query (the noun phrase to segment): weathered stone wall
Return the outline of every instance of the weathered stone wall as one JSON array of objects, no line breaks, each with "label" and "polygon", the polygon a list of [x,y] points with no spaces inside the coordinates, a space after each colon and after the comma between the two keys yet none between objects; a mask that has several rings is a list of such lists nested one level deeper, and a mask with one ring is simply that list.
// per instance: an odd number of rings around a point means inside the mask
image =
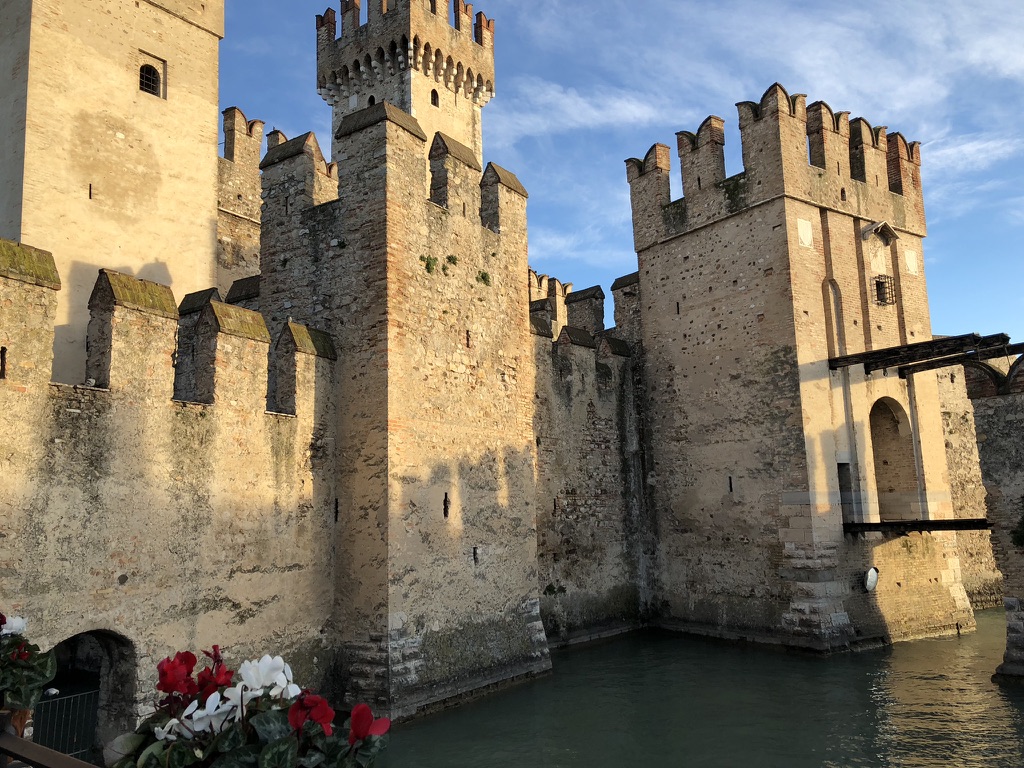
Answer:
[{"label": "weathered stone wall", "polygon": [[1024,547],[1019,544],[1024,527],[1024,442],[1020,436],[1020,426],[1024,421],[1024,357],[1015,360],[997,359],[968,366],[964,371],[973,410],[982,475],[987,495],[988,518],[992,526],[991,541],[996,563],[1004,578],[1003,590],[1007,621],[1007,642],[1003,664],[997,669],[996,680],[1019,683],[1024,677]]},{"label": "weathered stone wall", "polygon": [[249,121],[236,106],[224,111],[224,155],[219,160],[217,243],[217,287],[226,296],[235,281],[258,273],[260,266],[260,223],[262,186],[259,167],[261,158],[264,123],[258,120]]},{"label": "weathered stone wall", "polygon": [[[294,380],[293,415],[266,413],[267,343],[236,335],[239,326],[221,327],[208,341],[216,345],[216,395],[208,405],[171,401],[177,318],[170,289],[116,273],[103,273],[93,294],[89,370],[105,372],[104,388],[73,387],[48,383],[57,292],[35,274],[4,267],[0,257],[0,343],[6,350],[6,374],[0,381],[0,409],[5,415],[0,473],[7,479],[0,491],[0,603],[28,617],[39,642],[45,647],[88,632],[130,643],[137,668],[116,670],[125,687],[114,695],[130,702],[129,716],[150,705],[157,660],[176,651],[222,645],[233,662],[270,652],[286,655],[302,684],[317,686],[329,667],[335,494],[324,462],[335,387],[331,359],[286,344],[273,358]],[[33,262],[46,264],[47,254],[34,254]]]},{"label": "weathered stone wall", "polygon": [[[957,518],[987,518],[986,491],[982,476],[973,405],[967,393],[965,370],[960,366],[938,371],[939,394],[942,410],[943,426],[953,508]],[[1002,605],[1002,578],[992,552],[991,533],[987,531],[963,531],[956,533],[964,586],[975,610]]]},{"label": "weathered stone wall", "polygon": [[[930,339],[920,244],[924,229],[917,149],[896,134],[887,145],[884,131],[789,95],[776,84],[757,102],[739,104],[745,171],[725,179],[723,121],[710,117],[695,134],[679,134],[685,198],[669,200],[669,148],[656,144],[644,159],[626,161],[632,191],[653,477],[648,478],[658,533],[660,607],[666,623],[701,632],[773,640],[828,649],[876,638],[896,639],[972,627],[973,621],[950,536],[933,535],[921,546],[893,547],[891,542],[844,538],[843,521],[878,521],[883,497],[890,515],[939,518],[952,516],[935,374],[918,375],[908,382],[851,368],[830,373],[829,357]],[[887,563],[877,590],[867,602],[857,596],[864,570],[883,559]],[[901,451],[884,453],[884,433],[870,430],[872,411],[884,415]],[[875,484],[888,470],[899,483]],[[879,282],[886,284],[885,302],[878,300]]]},{"label": "weathered stone wall", "polygon": [[539,584],[542,596],[542,616],[550,642],[564,644],[618,632],[640,625],[638,523],[628,497],[631,486],[628,476],[634,467],[626,455],[636,446],[625,433],[632,424],[625,415],[634,405],[629,348],[619,341],[613,349],[606,340],[564,330],[555,344],[546,334],[534,335],[537,374],[534,431],[538,457],[537,508]]},{"label": "weathered stone wall", "polygon": [[[8,174],[6,157],[2,176],[21,188],[22,212],[16,221],[6,212],[0,219],[16,225],[0,228],[0,236],[53,251],[65,286],[59,295],[53,372],[57,381],[75,384],[84,380],[87,303],[99,268],[110,268],[172,286],[180,296],[216,283],[218,53],[223,30],[223,1],[159,3],[143,0],[135,2],[32,0],[30,17],[12,14],[23,27],[13,33],[23,42],[31,31],[27,67],[19,54],[17,74],[28,81],[24,125],[4,126],[4,133],[24,140],[23,172]],[[140,66],[151,65],[160,73],[160,94],[140,91]],[[15,94],[26,86],[16,81]],[[4,13],[5,28],[12,17]]]}]

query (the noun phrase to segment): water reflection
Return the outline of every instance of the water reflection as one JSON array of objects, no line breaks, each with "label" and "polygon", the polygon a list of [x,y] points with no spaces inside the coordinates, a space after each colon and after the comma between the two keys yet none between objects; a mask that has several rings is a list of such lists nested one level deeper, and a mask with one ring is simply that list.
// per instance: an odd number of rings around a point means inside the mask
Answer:
[{"label": "water reflection", "polygon": [[478,768],[654,766],[731,766],[858,768],[862,766],[1020,768],[1024,763],[1024,693],[999,689],[989,679],[1002,656],[1005,623],[1002,610],[978,614],[978,632],[963,637],[904,643],[886,650],[822,659],[750,647],[729,647],[695,639],[657,633],[640,634],[556,655],[554,675],[463,707],[395,729],[383,768]]}]

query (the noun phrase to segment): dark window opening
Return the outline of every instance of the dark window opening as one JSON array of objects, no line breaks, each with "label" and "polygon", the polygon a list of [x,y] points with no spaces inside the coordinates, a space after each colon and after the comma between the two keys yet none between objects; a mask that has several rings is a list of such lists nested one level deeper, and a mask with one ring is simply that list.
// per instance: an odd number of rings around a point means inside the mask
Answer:
[{"label": "dark window opening", "polygon": [[335,498],[334,503],[334,523],[338,523],[339,519],[340,509],[339,500]]},{"label": "dark window opening", "polygon": [[432,106],[437,107],[439,106],[439,95],[437,90],[433,90],[431,94],[431,102]]},{"label": "dark window opening", "polygon": [[847,193],[844,187],[841,190],[841,200],[845,202],[846,200],[847,202]]},{"label": "dark window opening", "polygon": [[445,519],[448,519],[450,514],[450,499],[448,493],[445,493],[443,503],[443,515]]},{"label": "dark window opening", "polygon": [[676,302],[676,311],[677,315],[681,314],[681,307],[680,302]]},{"label": "dark window opening", "polygon": [[698,176],[697,181],[697,187],[699,191],[702,188],[701,177]]},{"label": "dark window opening", "polygon": [[7,347],[0,347],[0,380],[6,379],[7,355]]},{"label": "dark window opening", "polygon": [[471,340],[471,333],[468,329],[466,332],[466,347],[470,349],[472,345]]},{"label": "dark window opening", "polygon": [[729,488],[729,492],[731,495],[734,491],[734,484],[733,477],[729,475],[728,482]]},{"label": "dark window opening", "polygon": [[893,276],[883,275],[874,277],[875,297],[876,303],[881,306],[892,305],[896,304],[895,283]]},{"label": "dark window opening", "polygon": [[376,100],[374,96],[370,96],[368,99],[368,106],[373,106],[376,104]]},{"label": "dark window opening", "polygon": [[145,64],[140,68],[139,81],[139,87],[141,91],[155,96],[161,96],[161,79],[158,71],[153,65]]},{"label": "dark window opening", "polygon": [[950,380],[951,384],[955,384],[956,380],[956,374],[951,372],[950,376]]},{"label": "dark window opening", "polygon": [[479,556],[478,547],[473,546],[473,560],[475,565],[479,565]]},{"label": "dark window opening", "polygon": [[92,200],[93,198],[93,186],[90,182],[89,187],[89,199]]}]

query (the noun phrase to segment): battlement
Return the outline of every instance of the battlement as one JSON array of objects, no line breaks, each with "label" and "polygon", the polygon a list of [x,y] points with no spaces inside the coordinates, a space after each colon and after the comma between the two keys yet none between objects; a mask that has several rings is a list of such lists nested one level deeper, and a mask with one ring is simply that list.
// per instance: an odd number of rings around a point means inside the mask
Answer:
[{"label": "battlement", "polygon": [[[121,397],[153,403],[175,399],[256,414],[268,411],[268,358],[272,360],[279,381],[291,381],[283,404],[294,416],[296,408],[310,408],[314,393],[295,386],[297,365],[308,365],[295,356],[311,356],[332,362],[338,358],[329,335],[290,322],[278,337],[274,355],[270,354],[271,337],[261,314],[221,302],[216,288],[188,295],[179,308],[169,287],[110,270],[100,270],[89,303],[88,349],[85,386]],[[0,341],[3,347],[4,367],[0,383],[20,392],[44,391],[51,365],[57,283],[53,281],[52,255],[0,240],[0,256],[14,252],[19,258],[0,258]],[[271,405],[283,410],[270,391]],[[16,261],[20,269],[6,268]]]},{"label": "battlement", "polygon": [[885,127],[875,127],[862,117],[850,120],[847,112],[836,112],[820,101],[807,106],[804,94],[791,95],[777,82],[765,91],[760,100],[737,103],[744,171],[727,178],[724,159],[725,121],[717,116],[708,117],[695,132],[682,131],[676,135],[684,197],[677,201],[670,200],[670,160],[667,146],[656,143],[642,161],[634,157],[626,161],[627,177],[632,189],[636,243],[638,251],[672,235],[680,234],[785,194],[872,220],[893,222],[895,228],[924,234],[923,198],[920,179],[920,147],[897,133],[888,138]]},{"label": "battlement", "polygon": [[224,151],[223,158],[228,161],[258,167],[263,139],[265,123],[260,120],[248,120],[242,110],[237,107],[229,107],[223,111]]}]

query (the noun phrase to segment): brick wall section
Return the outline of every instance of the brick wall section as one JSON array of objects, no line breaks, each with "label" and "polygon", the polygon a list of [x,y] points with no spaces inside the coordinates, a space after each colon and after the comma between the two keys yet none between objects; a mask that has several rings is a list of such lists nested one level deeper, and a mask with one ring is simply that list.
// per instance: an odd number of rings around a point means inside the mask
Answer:
[{"label": "brick wall section", "polygon": [[[938,371],[939,392],[942,409],[943,426],[953,508],[957,518],[983,518],[987,516],[987,495],[982,477],[973,403],[967,395],[966,371],[960,366]],[[1002,605],[1002,577],[992,552],[991,533],[987,531],[965,531],[956,533],[964,586],[975,610]]]},{"label": "brick wall section", "polygon": [[259,168],[263,140],[264,122],[257,120],[249,121],[238,107],[230,107],[222,113],[225,141],[224,154],[218,162],[217,287],[226,296],[233,282],[259,272],[261,201],[262,188]]},{"label": "brick wall section", "polygon": [[[910,454],[898,459],[917,476],[906,514],[946,518],[952,515],[935,374],[918,375],[910,382],[852,369],[829,373],[828,356],[930,339],[920,244],[924,227],[917,147],[857,122],[863,140],[851,143],[849,123],[820,102],[810,106],[776,84],[758,101],[738,104],[745,171],[723,180],[721,120],[710,118],[695,135],[679,135],[685,198],[670,201],[668,147],[656,144],[643,160],[627,160],[639,263],[639,295],[653,475],[648,480],[660,545],[656,592],[663,623],[691,630],[831,649],[855,643],[958,631],[973,626],[952,535],[928,536],[925,544],[898,548],[890,542],[843,537],[838,465],[852,467],[851,519],[877,521],[879,512],[868,414],[881,398],[891,403],[913,435]],[[874,302],[874,278],[881,273],[893,279],[897,302],[887,307]],[[872,561],[883,571],[879,587],[866,601],[859,583]],[[902,181],[901,194],[890,185],[889,157],[894,175]],[[853,178],[851,157],[863,178]]]},{"label": "brick wall section", "polygon": [[271,652],[284,654],[303,683],[316,687],[327,671],[324,634],[331,624],[333,491],[322,461],[334,386],[330,359],[292,352],[276,363],[296,370],[295,416],[267,414],[256,361],[224,354],[218,357],[216,378],[224,388],[211,406],[171,401],[176,320],[144,300],[154,287],[117,273],[102,276],[93,297],[94,330],[90,356],[108,361],[109,389],[48,384],[55,306],[55,290],[0,273],[0,345],[8,347],[7,376],[0,381],[0,405],[7,424],[0,470],[9,481],[0,486],[0,524],[6,537],[0,555],[0,598],[8,608],[25,614],[44,648],[90,630],[115,633],[133,643],[139,668],[127,672],[132,685],[120,695],[137,704],[133,717],[150,705],[156,660],[179,650],[223,645],[235,661]]}]

